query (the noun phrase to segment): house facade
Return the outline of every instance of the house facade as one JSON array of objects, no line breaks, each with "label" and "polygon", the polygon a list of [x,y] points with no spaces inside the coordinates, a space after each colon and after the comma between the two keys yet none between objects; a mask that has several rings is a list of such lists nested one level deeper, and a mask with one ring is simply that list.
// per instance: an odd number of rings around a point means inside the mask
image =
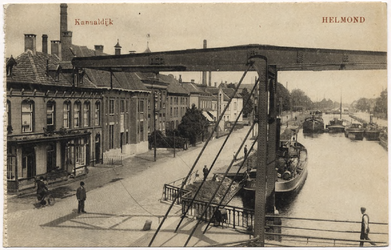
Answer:
[{"label": "house facade", "polygon": [[6,80],[7,98],[6,104],[7,118],[7,183],[8,190],[20,190],[34,185],[36,177],[43,176],[48,178],[59,179],[86,173],[86,167],[95,162],[100,161],[102,154],[101,141],[96,139],[102,136],[102,110],[103,92],[88,83],[79,87],[80,74],[64,67],[57,55],[36,51],[36,34],[25,34],[25,52],[15,58],[7,59],[7,76]]}]

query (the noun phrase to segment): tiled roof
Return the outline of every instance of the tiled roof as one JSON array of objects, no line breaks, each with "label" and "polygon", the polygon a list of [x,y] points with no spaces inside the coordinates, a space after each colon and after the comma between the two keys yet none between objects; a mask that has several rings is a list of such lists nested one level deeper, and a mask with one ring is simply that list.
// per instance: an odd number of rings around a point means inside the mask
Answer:
[{"label": "tiled roof", "polygon": [[205,90],[196,85],[198,84],[196,84],[191,82],[184,82],[180,85],[190,93],[206,95],[211,95],[211,93],[204,91]]},{"label": "tiled roof", "polygon": [[239,90],[237,91],[235,95],[234,96],[235,90],[236,89],[230,88],[224,88],[222,89],[225,94],[229,97],[231,98],[233,97],[237,98],[241,98],[242,96],[239,94]]},{"label": "tiled roof", "polygon": [[47,68],[50,70],[54,70],[58,69],[59,63],[59,58],[55,55],[38,52],[36,52],[35,56],[31,50],[27,50],[27,51],[18,56],[15,60],[17,63],[12,70],[12,76],[7,76],[7,83],[11,84],[14,82],[36,84],[46,85],[67,86],[72,86],[72,81],[69,81],[69,79],[64,73],[60,73],[58,82],[50,75],[52,74],[47,75]]},{"label": "tiled roof", "polygon": [[[147,91],[147,89],[142,82],[136,75],[135,73],[127,72],[113,72],[112,84],[115,89]],[[84,77],[83,82],[87,82],[101,88],[110,88],[111,86],[110,72],[106,71],[91,69],[85,69],[86,73]],[[89,49],[85,46],[72,45],[72,49],[77,57],[81,57],[94,56],[107,55],[107,54],[95,50]]]},{"label": "tiled roof", "polygon": [[167,87],[167,91],[168,93],[177,94],[182,94],[189,95],[189,92],[180,85],[179,81],[175,79],[172,75],[168,75],[158,74],[157,76],[160,80],[169,84]]}]

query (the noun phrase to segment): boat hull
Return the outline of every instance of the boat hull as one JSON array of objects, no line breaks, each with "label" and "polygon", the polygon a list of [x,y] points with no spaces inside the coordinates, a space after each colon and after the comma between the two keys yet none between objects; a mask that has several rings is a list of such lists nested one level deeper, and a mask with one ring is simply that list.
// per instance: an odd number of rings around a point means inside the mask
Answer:
[{"label": "boat hull", "polygon": [[380,133],[380,131],[365,131],[364,136],[367,140],[376,141],[380,140],[379,139]]},{"label": "boat hull", "polygon": [[345,131],[345,127],[343,126],[335,125],[331,125],[327,127],[329,133],[343,133]]},{"label": "boat hull", "polygon": [[312,120],[307,120],[303,122],[303,132],[306,133],[323,133],[324,131],[324,123],[321,121],[317,119],[310,119]]}]

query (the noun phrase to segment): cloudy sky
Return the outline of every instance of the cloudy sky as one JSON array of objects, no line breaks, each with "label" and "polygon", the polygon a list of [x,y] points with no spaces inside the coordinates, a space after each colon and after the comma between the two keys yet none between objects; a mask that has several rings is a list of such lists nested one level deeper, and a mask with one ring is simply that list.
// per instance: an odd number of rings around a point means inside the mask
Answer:
[{"label": "cloudy sky", "polygon": [[[207,39],[209,48],[252,44],[264,44],[282,46],[320,48],[383,51],[387,51],[387,25],[386,4],[372,2],[296,3],[194,3],[190,4],[172,3],[154,3],[144,4],[140,3],[112,4],[68,4],[68,30],[73,31],[73,44],[87,46],[92,49],[97,45],[104,45],[104,53],[114,54],[114,47],[118,38],[124,54],[130,51],[143,52],[147,47],[147,41],[152,52],[202,48],[203,40]],[[325,71],[279,72],[278,80],[290,89],[300,88],[314,101],[324,98],[339,101],[341,91],[345,102],[351,102],[361,97],[371,98],[379,96],[380,92],[387,87],[387,70],[373,71]],[[5,8],[5,55],[15,57],[22,53],[24,48],[24,34],[37,34],[37,50],[41,51],[41,34],[47,34],[50,40],[58,40],[60,35],[59,25],[60,21],[60,2],[53,4],[11,4]],[[323,17],[343,17],[357,16],[366,18],[364,23],[322,23]],[[212,82],[237,82],[241,78],[239,73],[213,73]],[[103,18],[111,19],[112,25],[90,26],[77,25],[77,20],[92,21]],[[181,73],[184,80],[200,82],[201,73]],[[246,83],[254,82],[254,74],[245,79]]]}]

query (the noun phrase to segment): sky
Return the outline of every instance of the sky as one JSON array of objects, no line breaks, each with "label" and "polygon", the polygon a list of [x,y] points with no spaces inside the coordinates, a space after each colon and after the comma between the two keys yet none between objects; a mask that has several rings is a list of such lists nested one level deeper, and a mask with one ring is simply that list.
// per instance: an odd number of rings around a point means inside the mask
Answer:
[{"label": "sky", "polygon": [[[144,52],[148,45],[152,52],[202,48],[204,39],[208,40],[208,48],[253,44],[261,44],[281,46],[379,51],[387,51],[387,23],[386,4],[377,2],[295,3],[291,2],[279,3],[198,3],[189,4],[177,3],[138,3],[94,4],[90,3],[80,4],[68,4],[68,30],[73,32],[73,44],[86,46],[93,50],[95,45],[104,45],[104,53],[114,54],[114,47],[118,40],[124,54],[129,51]],[[314,101],[319,101],[324,98],[339,101],[342,93],[343,103],[349,103],[362,97],[371,98],[378,97],[383,89],[387,88],[387,70],[369,71],[311,71],[279,72],[277,80],[291,91],[297,88],[301,89]],[[24,34],[37,34],[37,50],[41,51],[41,34],[47,34],[49,40],[58,40],[60,35],[59,25],[60,21],[60,1],[55,4],[12,4],[5,8],[5,56],[19,56],[24,50]],[[358,16],[366,18],[364,23],[349,24],[322,23],[322,17]],[[239,82],[242,73],[222,73],[212,73],[212,82]],[[77,25],[77,20],[95,20],[104,18],[112,20],[112,25],[105,26],[87,26]],[[201,79],[201,73],[180,72],[173,75],[181,74],[184,81],[194,80],[199,83]],[[253,83],[256,74],[248,74],[243,83]]]}]

